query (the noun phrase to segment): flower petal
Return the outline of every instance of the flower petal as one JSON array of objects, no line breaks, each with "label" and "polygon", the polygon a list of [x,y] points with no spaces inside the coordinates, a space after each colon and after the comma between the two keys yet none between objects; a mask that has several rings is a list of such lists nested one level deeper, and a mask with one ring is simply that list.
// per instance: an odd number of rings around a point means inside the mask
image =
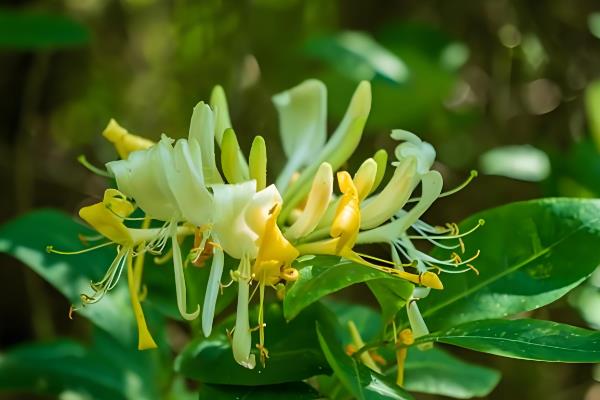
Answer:
[{"label": "flower petal", "polygon": [[[210,273],[203,305],[202,316],[202,327],[204,335],[207,337],[211,334],[214,317],[216,304],[220,286],[224,263],[224,255],[223,251],[219,245],[213,247],[213,256]],[[213,239],[218,245],[218,239],[213,235]]]},{"label": "flower petal", "polygon": [[285,233],[286,237],[292,240],[305,236],[313,231],[320,221],[327,210],[332,196],[333,186],[333,173],[330,163],[322,163],[314,178],[308,197],[306,205],[295,222]]},{"label": "flower petal", "polygon": [[276,184],[281,191],[285,190],[293,174],[311,162],[315,154],[319,153],[326,141],[327,93],[325,85],[320,81],[311,78],[288,90],[273,96],[272,100],[279,115],[280,135],[284,151],[288,159],[287,165],[277,179]]},{"label": "flower petal", "polygon": [[289,214],[305,197],[310,189],[310,184],[314,176],[320,165],[324,162],[329,162],[335,172],[352,154],[358,145],[371,107],[371,87],[369,82],[363,81],[358,86],[352,98],[345,115],[338,127],[330,138],[327,143],[319,152],[315,152],[312,156],[313,161],[305,169],[294,183],[284,194],[284,204],[280,219],[286,220]]},{"label": "flower petal", "polygon": [[214,211],[214,221],[213,230],[218,236],[221,242],[220,243],[226,253],[237,259],[241,259],[244,255],[248,255],[252,258],[256,257],[258,247],[256,243],[259,236],[247,223],[245,213],[246,208],[256,193],[256,181],[248,181],[237,184],[218,184],[212,186],[215,206]]},{"label": "flower petal", "polygon": [[223,181],[217,169],[215,158],[214,144],[215,140],[215,127],[214,114],[208,105],[203,102],[199,102],[194,108],[190,124],[189,135],[188,140],[198,140],[202,154],[203,176],[207,184],[222,183]]}]

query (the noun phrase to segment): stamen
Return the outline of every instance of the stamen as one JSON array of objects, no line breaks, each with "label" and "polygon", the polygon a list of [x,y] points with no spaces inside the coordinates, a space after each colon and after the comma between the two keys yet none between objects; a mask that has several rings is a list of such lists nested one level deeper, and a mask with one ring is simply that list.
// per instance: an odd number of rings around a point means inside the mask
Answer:
[{"label": "stamen", "polygon": [[366,258],[381,262],[387,264],[392,265],[395,267],[401,266],[404,267],[409,267],[413,266],[413,263],[396,263],[396,262],[383,259],[367,254],[356,252],[354,252],[358,255],[364,258]]},{"label": "stamen", "polygon": [[87,160],[85,156],[81,155],[77,157],[77,161],[83,166],[94,174],[108,178],[112,178],[112,177],[107,171],[94,166],[89,162]]},{"label": "stamen", "polygon": [[425,233],[421,231],[415,226],[414,227],[414,224],[412,228],[416,230],[422,236],[406,236],[410,239],[424,239],[428,241],[434,245],[438,247],[450,250],[453,249],[460,247],[460,244],[449,246],[451,245],[445,245],[438,242],[430,236],[429,236]]},{"label": "stamen", "polygon": [[[454,194],[458,192],[467,186],[472,180],[478,176],[478,172],[476,170],[472,170],[469,176],[465,181],[455,188],[445,192],[443,192],[437,197],[439,198],[446,197]],[[412,198],[407,201],[407,203],[417,202],[421,200],[421,197],[415,197],[417,198]]]},{"label": "stamen", "polygon": [[465,264],[477,274],[475,275],[479,275],[479,270],[476,268],[471,264]]},{"label": "stamen", "polygon": [[78,234],[78,237],[81,242],[86,246],[90,245],[89,244],[89,242],[96,241],[103,239],[105,237],[102,235],[97,235],[89,236],[81,234]]},{"label": "stamen", "polygon": [[154,257],[154,263],[158,265],[160,265],[164,264],[171,259],[173,255],[173,251],[171,247],[165,254],[159,257]]},{"label": "stamen", "polygon": [[54,254],[65,255],[74,255],[86,253],[106,246],[114,244],[114,242],[108,242],[88,248],[80,250],[74,251],[68,251],[56,250],[52,245],[48,245],[46,248],[46,252]]}]

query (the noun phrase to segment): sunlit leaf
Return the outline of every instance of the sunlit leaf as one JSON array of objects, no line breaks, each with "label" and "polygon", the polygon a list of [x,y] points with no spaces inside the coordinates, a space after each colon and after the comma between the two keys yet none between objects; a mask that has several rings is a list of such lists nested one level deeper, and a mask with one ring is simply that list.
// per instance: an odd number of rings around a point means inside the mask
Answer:
[{"label": "sunlit leaf", "polygon": [[411,347],[408,352],[405,368],[405,388],[410,391],[434,394],[464,399],[475,397],[484,397],[492,391],[500,380],[500,373],[495,370],[463,361],[436,347],[426,351],[422,351],[415,347]]},{"label": "sunlit leaf", "polygon": [[[406,389],[410,391],[442,395],[457,398],[467,398],[484,396],[494,388],[499,380],[500,374],[492,369],[465,362],[442,350],[438,347],[425,351],[420,351],[415,347],[411,347],[408,352],[405,368],[404,384]],[[346,326],[348,321],[352,320],[357,326],[364,341],[368,343],[377,340],[381,333],[382,321],[380,314],[372,308],[365,306],[330,300],[324,302],[335,314],[341,326],[341,331],[337,333],[342,339],[344,345],[352,343],[352,339]],[[395,362],[395,354],[390,346],[377,349],[377,353],[388,361],[388,366],[393,368],[386,370],[386,375],[395,378],[396,371]]]},{"label": "sunlit leaf", "polygon": [[382,310],[382,317],[385,322],[390,322],[401,309],[403,309],[406,303],[413,291],[414,286],[405,280],[403,284],[399,284],[396,280],[373,280],[366,283],[376,298]]},{"label": "sunlit leaf", "polygon": [[[320,304],[308,308],[288,324],[283,318],[281,306],[275,302],[267,308],[265,317],[266,331],[265,345],[270,353],[264,370],[259,363],[251,370],[238,365],[233,358],[230,341],[224,330],[234,327],[234,318],[227,319],[213,329],[213,334],[208,338],[198,338],[189,343],[176,360],[175,365],[176,370],[188,377],[205,383],[216,384],[250,385],[264,385],[293,382],[323,373],[328,373],[329,369],[322,353],[315,332],[306,328],[312,326],[317,320],[326,326],[334,324],[334,316]],[[251,315],[251,325],[257,321],[256,309]],[[253,342],[258,343],[258,332],[254,332]]]},{"label": "sunlit leaf", "polygon": [[492,319],[468,322],[450,329],[419,338],[415,343],[422,343],[428,341],[441,342],[473,350],[506,357],[540,361],[559,362],[590,363],[600,362],[600,332],[589,330],[549,321],[528,319],[512,320],[504,320]]},{"label": "sunlit leaf", "polygon": [[[73,304],[77,306],[81,304],[80,293],[90,293],[90,282],[99,280],[103,276],[116,254],[114,248],[107,247],[77,255],[66,255],[49,254],[45,248],[50,245],[57,249],[71,251],[84,249],[78,234],[89,235],[94,233],[87,228],[78,223],[70,216],[54,210],[38,210],[14,220],[0,227],[0,251],[12,255],[33,270],[65,296]],[[125,282],[121,282],[99,302],[85,307],[75,313],[75,317],[81,314],[125,344],[135,348],[137,341],[137,334],[131,309],[130,300]],[[69,309],[64,309],[65,318]]]},{"label": "sunlit leaf", "polygon": [[406,81],[409,75],[408,70],[402,60],[382,46],[366,33],[360,32],[345,31],[331,36],[325,36],[314,38],[306,44],[306,50],[309,55],[322,59],[342,73],[356,81],[365,80],[371,80],[378,77],[397,84]]},{"label": "sunlit leaf", "polygon": [[537,182],[546,179],[551,172],[550,161],[546,153],[530,145],[497,147],[488,151],[480,156],[481,171],[485,174],[492,175],[498,175],[520,180]]},{"label": "sunlit leaf", "polygon": [[405,400],[414,399],[411,395],[386,377],[378,374],[360,363],[356,359],[345,354],[341,345],[333,333],[317,324],[317,331],[319,342],[327,360],[334,372],[337,378],[342,382],[346,389],[352,393],[357,399],[362,400],[390,399]]},{"label": "sunlit leaf", "polygon": [[[485,211],[472,216],[460,224],[462,232],[476,225],[479,219],[485,219],[485,225],[464,238],[467,256],[480,249],[481,255],[472,263],[479,269],[479,275],[472,272],[441,275],[445,290],[432,292],[418,303],[427,323],[432,330],[438,330],[469,321],[507,316],[541,307],[558,299],[578,285],[589,276],[600,262],[600,205],[600,201],[560,198],[515,203]],[[438,249],[432,254],[446,260],[450,255],[448,251]]]},{"label": "sunlit leaf", "polygon": [[379,279],[390,280],[390,285],[397,285],[400,291],[412,286],[410,283],[386,273],[353,262],[330,256],[319,256],[308,258],[295,264],[299,271],[299,278],[287,290],[284,300],[284,313],[287,320],[292,319],[304,308],[329,294],[354,284]]},{"label": "sunlit leaf", "polygon": [[84,398],[109,399],[149,400],[158,398],[158,388],[153,375],[155,365],[152,361],[159,354],[147,352],[140,352],[134,347],[128,348],[122,346],[109,336],[98,334],[90,349],[74,341],[63,339],[56,342],[28,344],[18,346],[0,356],[0,391],[11,391],[57,395],[67,393],[80,395]]},{"label": "sunlit leaf", "polygon": [[86,43],[89,39],[89,34],[86,28],[78,22],[66,16],[54,14],[23,11],[13,11],[5,9],[0,11],[0,47],[6,47],[20,49],[47,49],[80,46]]}]

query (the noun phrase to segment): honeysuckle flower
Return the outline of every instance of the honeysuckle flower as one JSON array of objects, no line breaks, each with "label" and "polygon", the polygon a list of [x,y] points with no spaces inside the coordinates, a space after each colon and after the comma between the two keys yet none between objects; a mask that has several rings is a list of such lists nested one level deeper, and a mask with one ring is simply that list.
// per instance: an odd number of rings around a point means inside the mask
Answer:
[{"label": "honeysuckle flower", "polygon": [[[272,286],[281,297],[285,292],[285,283],[296,280],[299,275],[292,263],[301,255],[335,255],[406,280],[416,285],[406,306],[410,329],[397,337],[398,381],[400,385],[407,344],[429,331],[416,303],[433,289],[444,289],[438,273],[464,272],[474,268],[470,263],[476,256],[463,260],[464,246],[461,238],[470,232],[460,233],[454,223],[443,227],[431,226],[420,219],[435,200],[452,192],[442,193],[443,180],[439,172],[431,170],[436,154],[432,146],[410,132],[394,130],[390,136],[400,142],[395,148],[393,161],[389,163],[387,151],[381,149],[363,162],[353,176],[340,168],[350,157],[358,145],[371,107],[371,90],[368,81],[359,84],[339,125],[327,141],[327,90],[321,81],[309,80],[272,98],[278,113],[281,139],[288,162],[273,186],[267,183],[267,150],[265,140],[259,136],[255,137],[247,159],[244,155],[231,122],[225,93],[219,85],[213,89],[209,104],[200,101],[193,109],[188,137],[175,141],[163,135],[158,143],[130,134],[112,119],[103,135],[114,144],[121,160],[107,163],[108,174],[115,178],[118,190],[108,189],[103,202],[81,210],[80,216],[118,247],[117,256],[102,280],[92,285],[95,294],[82,298],[85,303],[95,302],[116,284],[122,269],[126,268],[134,313],[138,323],[140,348],[156,347],[145,322],[139,296],[145,252],[159,255],[164,262],[172,258],[179,311],[186,320],[199,316],[200,306],[188,313],[184,264],[189,261],[198,266],[208,265],[208,257],[212,257],[202,312],[202,332],[208,337],[211,333],[219,291],[226,286],[221,283],[226,254],[239,261],[237,269],[231,272],[232,283],[236,281],[238,294],[235,326],[232,341],[233,358],[245,368],[255,368],[256,360],[252,351],[252,331],[259,331],[258,349],[263,367],[269,354],[265,346],[265,323],[264,312],[265,289]],[[434,258],[417,249],[413,241],[422,239],[442,248],[459,249],[447,260]],[[389,244],[391,251],[391,261],[358,252],[358,246],[372,243]],[[249,307],[255,292],[259,293],[258,326],[253,327],[249,319]],[[128,228],[129,218],[135,207],[144,212],[144,224],[139,228]],[[181,254],[181,237],[194,235],[194,246],[188,255]],[[363,351],[361,358],[371,369],[379,369],[370,354]],[[353,323],[350,327],[356,347],[364,345]],[[391,178],[385,185],[383,180],[387,168],[395,168]],[[149,229],[150,221],[160,222],[162,227]],[[215,142],[220,148],[219,160],[215,154]],[[421,196],[411,197],[419,187]],[[334,179],[339,190],[335,194]]]},{"label": "honeysuckle flower", "polygon": [[[134,210],[134,205],[126,199],[125,195],[115,189],[106,189],[103,201],[80,209],[79,216],[90,225],[99,233],[110,241],[83,251],[89,251],[104,246],[113,244],[117,246],[117,255],[100,281],[91,283],[91,287],[94,291],[93,295],[82,294],[81,298],[83,305],[96,303],[117,284],[123,268],[127,268],[128,282],[132,304],[138,327],[138,348],[142,350],[157,347],[147,327],[139,297],[143,258],[146,243],[156,237],[160,230],[155,228],[150,229],[146,226],[139,228],[130,228],[125,225],[125,221]],[[175,234],[186,234],[188,229],[182,226]],[[49,251],[61,254],[68,254],[52,249],[50,246]],[[133,263],[134,257],[136,261],[134,267]]]},{"label": "honeysuckle flower", "polygon": [[319,168],[313,180],[311,188],[307,198],[306,204],[295,222],[285,231],[286,237],[292,240],[305,236],[313,232],[323,217],[328,207],[332,197],[333,185],[333,174],[331,164],[324,162]]},{"label": "honeysuckle flower", "polygon": [[269,286],[273,287],[282,280],[287,281],[295,281],[298,276],[297,270],[291,267],[292,262],[299,256],[299,251],[286,239],[277,225],[277,221],[281,208],[281,204],[277,202],[271,210],[262,234],[259,239],[259,249],[258,254],[252,268],[252,277],[259,283],[259,316],[258,320],[259,334],[259,342],[258,346],[263,366],[265,365],[265,359],[268,358],[268,352],[264,345],[264,292],[265,286]]},{"label": "honeysuckle flower", "polygon": [[[190,313],[187,312],[185,279],[183,271],[183,261],[176,233],[179,222],[187,221],[195,226],[202,226],[211,222],[212,214],[212,196],[205,185],[204,174],[206,170],[203,161],[203,153],[197,140],[193,138],[178,140],[174,147],[171,139],[163,136],[157,144],[148,149],[131,153],[127,159],[108,163],[107,169],[115,178],[118,188],[129,197],[135,199],[136,203],[145,213],[147,217],[165,222],[162,231],[151,243],[153,248],[162,250],[168,239],[171,239],[178,306],[181,315],[186,319],[194,319],[200,314],[199,304],[196,310]],[[212,136],[213,128],[209,126]]]},{"label": "honeysuckle flower", "polygon": [[[360,195],[355,182],[360,183],[361,191],[366,194],[375,181],[376,175],[373,171],[356,175],[354,180],[345,170],[337,173],[339,187],[342,195],[337,204],[335,214],[330,227],[330,232],[331,239],[326,239],[305,243],[300,243],[297,247],[301,254],[323,254],[338,255],[361,264],[389,273],[414,283],[441,290],[443,287],[437,275],[427,271],[418,274],[411,274],[399,269],[377,265],[366,260],[365,256],[355,252],[353,248],[359,235],[359,229],[361,225]],[[365,170],[372,170],[376,164],[370,162],[366,164]]]},{"label": "honeysuckle flower", "polygon": [[278,177],[276,184],[281,191],[285,191],[293,174],[311,163],[315,154],[319,154],[321,148],[325,145],[326,137],[327,109],[327,90],[323,83],[314,79],[305,81],[291,89],[273,96],[272,100],[279,114],[279,129],[285,154],[288,158],[288,162]]},{"label": "honeysuckle flower", "polygon": [[[311,161],[302,161],[308,163],[293,184],[283,191],[283,197],[284,201],[280,218],[280,222],[285,222],[290,214],[305,197],[308,193],[315,174],[323,162],[328,162],[335,172],[352,154],[358,145],[371,107],[371,88],[369,82],[363,80],[356,89],[345,114],[337,128],[324,146],[316,148],[311,147],[313,156],[304,156]],[[289,102],[289,107],[296,109],[297,113],[302,113],[303,102]],[[288,137],[292,137],[293,133],[291,129],[281,130],[282,142],[286,142]],[[302,140],[311,141],[313,136],[309,135],[303,136],[300,132],[298,136]],[[286,115],[280,111],[280,121],[286,120]],[[305,148],[303,144],[295,141],[296,147]],[[315,91],[321,92],[317,85],[313,85]],[[278,185],[286,186],[279,182],[283,179],[278,179]],[[299,121],[298,116],[291,121]],[[289,122],[288,126],[293,126],[293,122]],[[316,143],[320,143],[320,138]]]},{"label": "honeysuckle flower", "polygon": [[132,151],[147,149],[154,145],[154,142],[139,136],[129,133],[126,129],[122,127],[113,119],[111,119],[102,134],[106,139],[114,145],[117,152],[122,159],[126,159]]}]

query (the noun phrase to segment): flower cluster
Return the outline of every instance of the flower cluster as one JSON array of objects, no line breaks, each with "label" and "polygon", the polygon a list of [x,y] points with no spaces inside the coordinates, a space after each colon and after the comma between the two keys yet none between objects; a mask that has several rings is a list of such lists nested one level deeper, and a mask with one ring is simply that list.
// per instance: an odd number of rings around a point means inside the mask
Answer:
[{"label": "flower cluster", "polygon": [[[106,164],[107,173],[116,181],[116,188],[107,189],[101,202],[81,209],[78,215],[102,235],[117,248],[117,254],[102,280],[91,284],[92,293],[81,295],[83,305],[96,302],[116,285],[122,270],[126,267],[132,304],[138,325],[140,350],[156,347],[145,321],[141,305],[141,285],[144,256],[148,253],[172,259],[179,312],[187,321],[201,317],[203,333],[210,336],[223,273],[225,254],[240,261],[237,269],[230,274],[238,289],[236,320],[232,341],[233,356],[240,365],[253,369],[257,361],[252,353],[252,330],[259,329],[259,353],[263,365],[268,357],[265,341],[263,304],[266,288],[273,288],[282,293],[286,283],[299,278],[293,262],[302,255],[335,255],[408,281],[415,285],[412,298],[406,304],[414,337],[428,332],[415,301],[434,289],[443,289],[440,272],[477,271],[470,263],[475,256],[462,260],[465,250],[457,226],[433,227],[419,219],[442,193],[442,176],[432,168],[436,154],[434,148],[412,133],[395,129],[390,136],[399,142],[389,165],[387,151],[380,150],[364,161],[354,173],[341,169],[358,146],[371,106],[371,91],[369,82],[359,83],[341,122],[328,139],[326,130],[327,100],[326,88],[319,80],[309,80],[272,98],[279,115],[281,140],[288,162],[274,184],[267,185],[267,152],[265,140],[259,136],[255,137],[247,159],[241,150],[230,120],[227,102],[221,86],[214,89],[209,104],[201,102],[193,109],[188,138],[175,140],[163,135],[158,144],[131,134],[112,120],[103,134],[115,147],[121,159]],[[202,264],[212,257],[203,306],[187,304],[184,261]],[[449,260],[436,259],[418,250],[413,244],[414,239],[425,239],[437,246],[458,249]],[[358,252],[357,245],[383,243],[390,246],[389,260]],[[259,314],[256,329],[249,319],[249,304],[256,290],[259,296]],[[183,255],[180,243],[187,236],[194,237],[194,248]],[[384,175],[387,168],[394,168],[389,181],[383,185]],[[137,208],[143,212],[141,219],[130,217]],[[221,149],[217,158],[215,142]],[[420,191],[419,197],[412,197],[416,189]]]}]

